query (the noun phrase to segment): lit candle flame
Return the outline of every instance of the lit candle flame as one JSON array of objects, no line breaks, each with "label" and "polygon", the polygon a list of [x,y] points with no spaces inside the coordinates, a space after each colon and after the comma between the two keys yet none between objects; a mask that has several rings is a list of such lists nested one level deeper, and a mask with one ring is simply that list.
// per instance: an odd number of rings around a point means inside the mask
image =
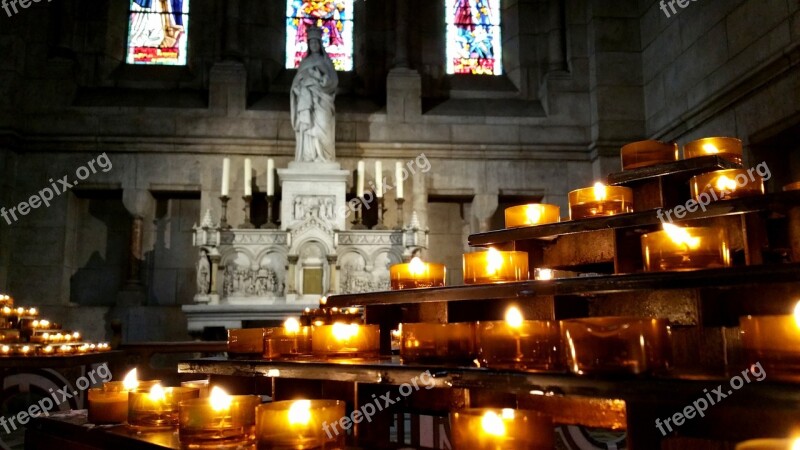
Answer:
[{"label": "lit candle flame", "polygon": [[299,333],[301,326],[299,320],[293,317],[289,317],[284,323],[284,329],[287,333],[294,334]]},{"label": "lit candle flame", "polygon": [[552,280],[553,278],[553,270],[548,268],[540,268],[542,269],[537,269],[536,274],[536,276],[535,274],[537,280]]},{"label": "lit candle flame", "polygon": [[596,183],[595,183],[593,188],[594,190],[594,194],[596,202],[597,201],[605,201],[607,197],[607,191],[606,187],[603,183],[599,182],[598,182]]},{"label": "lit candle flame", "polygon": [[10,346],[6,345],[3,345],[2,348],[2,352],[5,353],[9,353],[11,349]]},{"label": "lit candle flame", "polygon": [[726,191],[731,192],[735,191],[738,186],[735,180],[731,179],[724,175],[723,175],[718,178],[716,182],[716,186],[715,186],[718,191]]},{"label": "lit candle flame", "polygon": [[320,305],[323,306],[327,304],[327,298],[328,297],[324,296],[320,298]]},{"label": "lit candle flame", "polygon": [[223,389],[217,386],[214,386],[211,391],[209,398],[210,405],[214,411],[219,412],[230,409],[232,402],[232,397],[226,393]]},{"label": "lit candle flame", "polygon": [[704,152],[707,154],[716,154],[720,153],[720,150],[713,144],[709,143],[705,143],[702,147]]},{"label": "lit candle flame", "polygon": [[419,276],[424,275],[426,268],[426,266],[419,257],[413,257],[409,264],[409,270],[412,275]]},{"label": "lit candle flame", "polygon": [[664,223],[663,228],[672,241],[676,244],[685,246],[689,250],[694,250],[699,248],[701,240],[699,237],[692,237],[686,229],[671,224]]},{"label": "lit candle flame", "polygon": [[538,224],[541,220],[542,213],[543,213],[541,205],[535,204],[527,205],[525,209],[527,221],[532,224]]},{"label": "lit candle flame", "polygon": [[495,249],[490,247],[488,250],[486,260],[487,262],[486,271],[489,276],[497,274],[501,269],[503,265],[503,259],[502,255],[499,251]]},{"label": "lit candle flame", "polygon": [[513,306],[507,309],[505,316],[505,320],[508,325],[512,328],[519,329],[523,324],[524,319],[522,313],[517,307]]},{"label": "lit candle flame", "polygon": [[484,432],[489,435],[501,437],[506,435],[506,427],[501,417],[494,412],[490,411],[485,413],[481,421],[481,425]]},{"label": "lit candle flame", "polygon": [[123,380],[123,388],[128,391],[135,390],[139,386],[138,377],[138,372],[136,368],[135,368],[126,374]]},{"label": "lit candle flame", "polygon": [[288,411],[288,419],[290,425],[307,425],[311,419],[311,402],[308,400],[299,400],[294,402],[293,402]]},{"label": "lit candle flame", "polygon": [[29,315],[30,315],[34,316],[38,314],[38,310],[35,308],[30,308],[29,311]]},{"label": "lit candle flame", "polygon": [[793,440],[791,450],[800,450],[800,438],[797,438]]},{"label": "lit candle flame", "polygon": [[166,399],[166,392],[164,388],[160,384],[156,383],[157,384],[153,385],[149,392],[149,397],[151,401],[156,402],[164,402]]},{"label": "lit candle flame", "polygon": [[[794,309],[794,318],[797,325],[800,329],[800,302],[799,300]],[[800,440],[800,438],[797,439]]]},{"label": "lit candle flame", "polygon": [[357,335],[360,327],[356,324],[346,324],[338,322],[333,324],[332,331],[333,336],[336,340],[341,341],[347,341],[351,339]]}]

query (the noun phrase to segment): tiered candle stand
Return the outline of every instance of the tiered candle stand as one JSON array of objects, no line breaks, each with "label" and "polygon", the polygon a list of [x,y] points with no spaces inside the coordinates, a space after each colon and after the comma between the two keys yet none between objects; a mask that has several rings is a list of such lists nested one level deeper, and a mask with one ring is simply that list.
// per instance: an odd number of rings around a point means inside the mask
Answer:
[{"label": "tiered candle stand", "polygon": [[[612,175],[608,182],[634,188],[638,212],[620,215],[496,231],[470,236],[469,245],[528,251],[531,272],[539,266],[585,273],[575,278],[330,296],[327,307],[364,306],[367,323],[381,325],[381,358],[340,360],[305,358],[275,361],[219,358],[185,361],[178,368],[184,374],[209,374],[215,377],[267,377],[274,399],[295,398],[299,393],[310,398],[336,398],[348,401],[348,408],[358,408],[391,391],[391,402],[369,423],[355,424],[349,443],[366,448],[424,447],[427,442],[438,448],[448,439],[448,412],[463,407],[511,407],[537,409],[553,416],[556,424],[627,430],[627,449],[640,450],[663,448],[714,449],[756,437],[786,437],[800,422],[800,380],[771,378],[769,369],[764,380],[750,382],[733,392],[729,380],[757,361],[747,360],[742,349],[738,317],[750,314],[788,314],[800,297],[799,191],[718,202],[679,221],[681,226],[710,225],[727,228],[734,253],[732,267],[680,272],[644,272],[639,237],[662,227],[654,209],[673,207],[688,200],[688,180],[693,174],[731,166],[714,156],[666,164]],[[556,320],[600,316],[664,317],[671,321],[674,367],[667,375],[632,377],[585,377],[562,373],[535,373],[438,364],[403,364],[391,351],[391,331],[404,322],[456,322],[500,320],[509,304],[519,305],[528,319]],[[655,421],[670,418],[721,385],[725,399],[663,436]],[[431,372],[436,389],[419,388],[402,399],[396,389],[426,371]],[[429,441],[407,442],[391,441],[390,436],[407,436]]]}]

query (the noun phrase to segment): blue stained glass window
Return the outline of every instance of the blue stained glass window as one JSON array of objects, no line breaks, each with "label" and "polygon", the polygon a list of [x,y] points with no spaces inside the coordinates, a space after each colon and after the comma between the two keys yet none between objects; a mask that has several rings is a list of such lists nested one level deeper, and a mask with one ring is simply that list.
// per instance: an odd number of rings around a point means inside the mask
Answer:
[{"label": "blue stained glass window", "polygon": [[446,52],[447,64],[447,74],[453,74],[498,75],[502,74],[502,55],[501,38],[500,0],[446,0],[447,44]]},{"label": "blue stained glass window", "polygon": [[129,23],[126,60],[128,64],[163,65],[186,65],[187,61],[188,36],[189,30],[189,6],[190,0],[130,0]]},{"label": "blue stained glass window", "polygon": [[322,29],[323,33],[322,39],[325,50],[332,60],[336,71],[353,71],[353,0],[287,0],[286,41],[286,68],[292,69],[297,68],[307,51],[306,32],[307,28],[316,26]]}]

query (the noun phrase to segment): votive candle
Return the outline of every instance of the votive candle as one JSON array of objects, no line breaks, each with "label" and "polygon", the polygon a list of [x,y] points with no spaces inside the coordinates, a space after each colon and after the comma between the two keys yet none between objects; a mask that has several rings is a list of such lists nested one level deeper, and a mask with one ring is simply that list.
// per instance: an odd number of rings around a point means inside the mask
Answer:
[{"label": "votive candle", "polygon": [[698,227],[679,227],[665,222],[663,230],[645,234],[641,236],[642,249],[645,271],[681,271],[723,267],[727,267],[731,265],[729,245],[724,228]]},{"label": "votive candle", "polygon": [[311,342],[313,354],[320,356],[371,356],[377,354],[380,348],[380,331],[378,325],[347,324],[338,322],[330,325],[313,326]]},{"label": "votive candle", "polygon": [[175,387],[164,388],[159,383],[147,390],[140,389],[130,392],[129,399],[128,422],[132,427],[159,429],[175,427],[179,422],[179,405],[181,401],[199,397],[199,391],[193,388]]},{"label": "votive candle", "polygon": [[553,422],[551,417],[535,411],[510,409],[467,409],[450,413],[450,419],[453,448],[458,449],[483,450],[551,450],[555,447],[553,427]]},{"label": "votive candle", "polygon": [[346,433],[326,433],[325,426],[337,423],[345,414],[345,402],[336,400],[301,400],[281,401],[259,405],[256,409],[256,439],[259,450],[310,449],[344,449]]},{"label": "votive candle", "polygon": [[690,181],[691,196],[693,200],[706,205],[714,201],[761,195],[765,192],[764,182],[761,176],[751,170],[739,169],[727,169],[710,172],[692,177]]},{"label": "votive candle", "polygon": [[487,251],[467,253],[463,255],[463,275],[465,284],[478,284],[526,280],[529,278],[528,253],[520,251],[500,251],[490,247]]},{"label": "votive candle", "polygon": [[687,159],[712,155],[717,155],[734,163],[741,165],[743,161],[743,152],[742,141],[736,138],[724,137],[709,137],[692,141],[684,146],[684,158]]},{"label": "votive candle", "polygon": [[419,257],[415,257],[408,263],[395,264],[390,267],[390,281],[392,290],[398,290],[418,288],[440,287],[445,285],[446,273],[446,267],[442,264],[423,262]]},{"label": "votive candle", "polygon": [[601,183],[596,183],[593,187],[580,189],[572,191],[568,194],[570,213],[570,219],[575,220],[594,217],[611,216],[620,214],[633,212],[633,189],[621,186],[607,186]]},{"label": "votive candle", "polygon": [[506,312],[504,321],[480,321],[477,326],[477,340],[480,359],[483,365],[492,368],[502,368],[522,370],[538,370],[545,371],[558,370],[562,368],[561,339],[558,321],[536,320],[525,320],[520,310],[516,307],[510,307]]},{"label": "votive candle", "polygon": [[214,387],[208,397],[180,401],[179,428],[179,438],[182,446],[190,448],[197,446],[201,448],[219,448],[252,442],[254,438],[256,409],[260,403],[260,397],[252,395],[239,395],[231,396],[218,387]]},{"label": "votive candle", "polygon": [[527,204],[506,208],[505,211],[505,224],[506,228],[510,228],[532,226],[558,222],[560,221],[560,207],[556,205],[546,204]]}]

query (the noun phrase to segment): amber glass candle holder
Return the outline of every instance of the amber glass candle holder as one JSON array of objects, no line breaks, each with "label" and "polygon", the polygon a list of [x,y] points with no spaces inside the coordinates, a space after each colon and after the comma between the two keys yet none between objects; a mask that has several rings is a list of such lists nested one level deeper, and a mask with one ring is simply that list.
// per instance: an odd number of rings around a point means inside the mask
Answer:
[{"label": "amber glass candle holder", "polygon": [[113,424],[126,422],[128,418],[128,406],[129,390],[125,389],[122,382],[107,382],[100,388],[93,388],[89,390],[88,397],[88,421],[93,424]]},{"label": "amber glass candle holder", "polygon": [[442,264],[423,262],[419,258],[415,257],[408,263],[395,264],[390,267],[390,281],[392,290],[398,290],[420,288],[441,287],[445,285],[446,273],[446,267]]},{"label": "amber glass candle holder", "polygon": [[594,217],[611,216],[620,214],[633,212],[633,190],[629,188],[620,186],[606,186],[598,182],[594,187],[580,189],[572,191],[568,194],[570,213],[571,220],[576,220]]},{"label": "amber glass candle holder", "polygon": [[749,172],[744,169],[728,169],[706,173],[692,177],[690,181],[691,198],[700,203],[707,204],[715,201],[754,196],[763,195],[765,191],[763,179],[756,172]]},{"label": "amber glass candle holder", "polygon": [[546,204],[527,204],[506,208],[505,211],[505,227],[510,228],[532,226],[560,222],[560,207],[556,205]]},{"label": "amber glass candle holder", "polygon": [[711,137],[697,140],[689,143],[684,146],[684,159],[687,159],[712,155],[717,155],[736,164],[741,165],[743,161],[743,149],[741,140],[735,138],[725,137]]},{"label": "amber glass candle holder", "polygon": [[401,329],[402,335],[401,339],[400,356],[404,362],[430,362],[434,363],[441,362],[469,364],[476,358],[477,354],[475,344],[475,323],[453,323],[449,324],[429,323],[403,323]]},{"label": "amber glass candle holder", "polygon": [[450,413],[450,420],[453,448],[457,449],[484,450],[551,450],[555,447],[552,417],[530,410],[500,409],[466,409]]},{"label": "amber glass candle holder", "polygon": [[677,143],[666,143],[655,140],[645,140],[630,143],[622,147],[621,152],[622,169],[623,171],[636,169],[664,163],[674,162],[679,159],[679,149]]},{"label": "amber glass candle holder", "polygon": [[528,253],[520,251],[500,251],[493,248],[487,250],[463,254],[463,276],[465,284],[481,284],[527,280],[529,278]]},{"label": "amber glass candle holder", "polygon": [[574,319],[561,321],[562,340],[565,350],[568,367],[574,373],[579,375],[594,374],[604,375],[609,374],[652,374],[666,371],[672,366],[671,334],[667,319],[650,319],[623,317],[600,317],[596,318]]},{"label": "amber glass candle holder", "polygon": [[330,429],[330,435],[325,431],[325,427],[338,422],[345,414],[345,402],[336,400],[292,400],[262,404],[256,408],[256,439],[259,450],[317,449],[332,450],[344,450],[346,433],[341,430],[337,433]]},{"label": "amber glass candle holder", "polygon": [[297,356],[311,353],[311,338],[312,330],[310,326],[298,326],[297,329],[287,329],[283,327],[268,328],[265,332],[264,358],[268,359],[272,359]]},{"label": "amber glass candle holder", "polygon": [[326,357],[349,356],[357,356],[364,357],[378,355],[380,348],[380,331],[378,325],[367,325],[337,323],[330,325],[312,326],[312,354],[319,356]]},{"label": "amber glass candle holder", "polygon": [[685,271],[712,268],[727,267],[731,266],[730,249],[725,230],[721,228],[699,227],[687,227],[683,228],[668,224],[664,224],[664,230],[645,234],[641,236],[643,258],[646,271]]},{"label": "amber glass candle holder", "polygon": [[138,389],[129,393],[128,410],[128,422],[132,427],[145,430],[151,429],[156,430],[176,427],[179,423],[180,402],[200,397],[198,389],[181,387],[169,387],[158,390],[155,386],[149,389]]},{"label": "amber glass candle holder", "polygon": [[181,382],[181,387],[194,389],[198,389],[198,398],[206,398],[209,396],[210,388],[210,381],[206,379],[207,380],[193,380]]},{"label": "amber glass candle holder", "polygon": [[800,317],[796,308],[794,315],[745,316],[740,318],[742,344],[748,363],[760,362],[770,377],[792,377],[797,378],[800,373]]},{"label": "amber glass candle holder", "polygon": [[781,188],[784,192],[800,190],[800,181],[796,181],[785,185]]},{"label": "amber glass candle holder", "polygon": [[228,353],[240,355],[261,355],[264,351],[264,342],[265,328],[254,328],[252,329],[234,329],[228,330]]},{"label": "amber glass candle holder", "polygon": [[756,439],[744,441],[737,444],[736,443],[735,450],[793,450],[800,447],[800,439],[788,439],[766,438]]},{"label": "amber glass candle holder", "polygon": [[261,402],[260,397],[252,395],[235,395],[227,396],[227,400],[222,402],[214,401],[211,397],[186,400],[180,402],[179,427],[179,438],[183,448],[218,449],[230,449],[237,448],[241,445],[254,442],[255,435],[256,409]]},{"label": "amber glass candle holder", "polygon": [[490,368],[539,371],[558,371],[563,369],[560,330],[558,321],[532,320],[521,320],[517,322],[501,321],[478,322],[477,327],[477,344],[481,363]]}]

